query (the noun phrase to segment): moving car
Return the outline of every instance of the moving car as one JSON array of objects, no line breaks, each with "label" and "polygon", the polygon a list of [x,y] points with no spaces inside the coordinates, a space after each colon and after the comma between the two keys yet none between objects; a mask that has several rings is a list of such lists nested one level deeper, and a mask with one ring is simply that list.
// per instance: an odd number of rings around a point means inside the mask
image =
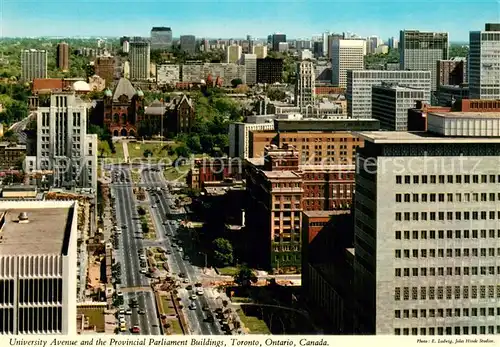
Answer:
[{"label": "moving car", "polygon": [[215,320],[213,316],[214,315],[209,314],[209,316],[208,314],[205,320],[210,323],[213,323]]},{"label": "moving car", "polygon": [[132,310],[131,309],[127,309],[125,312],[126,315],[132,315]]},{"label": "moving car", "polygon": [[192,285],[188,285],[187,287],[186,285],[186,290],[192,290],[193,286]]},{"label": "moving car", "polygon": [[147,274],[147,270],[143,268],[140,270],[141,275],[142,274]]},{"label": "moving car", "polygon": [[144,311],[141,307],[138,311],[138,314],[143,315],[145,314],[145,309]]},{"label": "moving car", "polygon": [[204,305],[202,308],[203,311],[210,311],[209,306],[208,305]]},{"label": "moving car", "polygon": [[183,283],[189,283],[189,279],[188,278],[184,278]]},{"label": "moving car", "polygon": [[132,333],[137,334],[141,333],[139,332],[141,331],[139,326],[134,326],[132,329]]},{"label": "moving car", "polygon": [[120,332],[126,332],[126,325],[124,324],[122,325],[120,325]]},{"label": "moving car", "polygon": [[196,304],[193,302],[188,306],[190,310],[196,310],[197,308]]},{"label": "moving car", "polygon": [[196,294],[199,295],[203,295],[204,293],[204,292],[203,288],[199,287],[196,291]]},{"label": "moving car", "polygon": [[196,294],[192,294],[190,297],[191,300],[196,300],[197,299],[197,295]]}]

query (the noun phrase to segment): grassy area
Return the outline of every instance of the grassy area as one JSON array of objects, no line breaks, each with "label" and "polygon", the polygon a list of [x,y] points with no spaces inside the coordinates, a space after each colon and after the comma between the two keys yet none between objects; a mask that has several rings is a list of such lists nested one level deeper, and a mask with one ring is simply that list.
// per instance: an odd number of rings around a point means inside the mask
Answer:
[{"label": "grassy area", "polygon": [[162,295],[161,298],[163,311],[162,313],[167,315],[170,316],[176,315],[176,312],[174,307],[169,296]]},{"label": "grassy area", "polygon": [[187,164],[189,165],[181,165],[176,168],[174,167],[170,167],[165,170],[164,169],[164,174],[165,178],[169,181],[175,181],[180,179],[186,177],[187,174],[191,167],[191,165]]},{"label": "grassy area", "polygon": [[140,183],[141,177],[140,178],[140,173],[138,169],[131,169],[131,172],[132,182],[136,183]]},{"label": "grassy area", "polygon": [[[168,155],[168,148],[173,148],[176,146],[169,144],[151,143],[133,142],[128,144],[128,149],[130,158],[142,158],[146,159],[144,156],[144,152],[149,149],[152,153],[152,158],[163,158],[167,157],[172,158],[171,156]],[[176,158],[174,154],[173,158]]]},{"label": "grassy area", "polygon": [[235,296],[231,297],[231,302],[236,303],[251,303],[253,302],[252,299],[251,299],[247,297],[240,297]]},{"label": "grassy area", "polygon": [[252,316],[246,316],[242,309],[237,309],[237,313],[238,313],[240,319],[250,334],[270,334],[270,333],[269,329],[264,321],[256,317]]},{"label": "grassy area", "polygon": [[183,335],[183,332],[180,324],[178,320],[176,319],[174,320],[169,320],[170,325],[171,323],[171,328],[174,335]]},{"label": "grassy area", "polygon": [[237,275],[238,269],[239,268],[235,267],[227,266],[229,267],[217,268],[217,269],[220,275],[231,276]]},{"label": "grassy area", "polygon": [[104,308],[100,307],[96,308],[80,308],[77,310],[79,314],[80,313],[84,314],[89,319],[89,323],[91,326],[95,326],[97,330],[97,332],[104,332],[105,330],[105,323]]},{"label": "grassy area", "polygon": [[[110,158],[122,160],[124,159],[123,151],[123,147],[121,142],[114,142],[115,149],[115,153],[111,153],[105,154],[104,158]],[[100,151],[98,154],[100,155]],[[100,140],[99,142],[101,142]]]}]

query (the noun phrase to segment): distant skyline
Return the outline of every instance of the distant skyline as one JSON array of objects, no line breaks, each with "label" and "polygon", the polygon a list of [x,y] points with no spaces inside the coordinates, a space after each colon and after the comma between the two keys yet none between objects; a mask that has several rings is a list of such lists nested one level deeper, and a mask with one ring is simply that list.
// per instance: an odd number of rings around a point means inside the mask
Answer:
[{"label": "distant skyline", "polygon": [[78,36],[86,37],[93,36],[149,36],[152,26],[167,26],[172,28],[174,37],[191,34],[199,38],[243,38],[247,35],[258,38],[264,38],[275,32],[285,33],[288,38],[307,39],[326,31],[339,32],[352,32],[362,36],[378,35],[384,40],[392,36],[398,38],[400,29],[411,29],[449,32],[450,42],[468,42],[469,31],[483,30],[485,22],[500,22],[500,3],[496,0],[425,0],[410,2],[402,0],[387,0],[382,2],[373,0],[358,1],[318,0],[312,1],[296,0],[248,1],[232,0],[213,1],[201,0],[187,0],[180,2],[165,0],[145,0],[141,1],[113,0],[102,1],[92,0],[0,0],[1,37]]}]

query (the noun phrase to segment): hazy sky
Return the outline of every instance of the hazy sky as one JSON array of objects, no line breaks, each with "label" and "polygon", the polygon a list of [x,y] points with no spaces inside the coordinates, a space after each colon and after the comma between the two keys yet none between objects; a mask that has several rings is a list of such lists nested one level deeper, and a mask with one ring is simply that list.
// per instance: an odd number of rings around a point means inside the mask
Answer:
[{"label": "hazy sky", "polygon": [[483,30],[485,22],[500,22],[500,0],[426,0],[416,1],[394,0],[379,1],[371,0],[313,0],[270,0],[266,1],[248,0],[186,0],[182,1],[152,0],[0,0],[1,22],[1,36],[148,36],[152,26],[171,26],[174,37],[184,34],[193,34],[199,37],[224,38],[252,36],[262,38],[273,32],[283,32],[290,38],[307,38],[325,31],[350,31],[363,36],[378,35],[385,39],[391,36],[398,36],[401,29],[417,29],[449,32],[451,41],[468,41],[468,31],[473,30]]}]

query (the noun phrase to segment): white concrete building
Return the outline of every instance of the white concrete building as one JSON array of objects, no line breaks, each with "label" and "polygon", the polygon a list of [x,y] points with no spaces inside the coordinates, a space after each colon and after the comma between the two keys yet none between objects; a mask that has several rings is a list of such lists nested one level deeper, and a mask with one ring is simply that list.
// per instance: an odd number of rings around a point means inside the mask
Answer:
[{"label": "white concrete building", "polygon": [[226,63],[231,63],[238,64],[241,62],[242,54],[242,47],[239,45],[231,45],[226,47]]},{"label": "white concrete building", "polygon": [[32,82],[33,79],[38,78],[47,78],[47,62],[48,64],[47,55],[47,50],[42,50],[29,49],[21,51],[21,80],[27,82]]},{"label": "white concrete building", "polygon": [[245,67],[246,73],[246,84],[249,85],[255,85],[257,82],[257,55],[255,54],[244,54],[243,56],[243,60],[242,60]]},{"label": "white concrete building", "polygon": [[129,53],[130,47],[130,45],[128,41],[124,41],[122,45],[122,52],[125,53]]},{"label": "white concrete building", "polygon": [[500,114],[454,113],[436,115],[429,113],[429,133],[387,132],[363,132],[356,134],[365,140],[365,146],[357,151],[360,171],[356,176],[355,215],[355,292],[363,310],[359,310],[359,322],[371,333],[383,335],[479,335],[500,333],[500,310],[497,303],[500,293],[500,244],[499,211],[500,149],[499,126]]},{"label": "white concrete building", "polygon": [[408,109],[415,107],[415,102],[418,100],[427,100],[429,96],[429,92],[422,89],[417,89],[384,83],[383,85],[376,85],[372,86],[372,118],[376,119],[380,121],[380,128],[384,130],[403,131],[408,131]]},{"label": "white concrete building", "polygon": [[55,334],[76,335],[77,287],[77,226],[78,204],[73,201],[0,201],[0,335],[38,335]]},{"label": "white concrete building", "polygon": [[470,32],[469,70],[469,91],[471,99],[492,99],[490,100],[500,99],[500,24],[495,28],[489,28],[485,31],[476,31]]},{"label": "white concrete building", "polygon": [[162,64],[156,66],[156,81],[158,85],[174,85],[180,81],[180,65],[168,64]]},{"label": "white concrete building", "polygon": [[304,110],[309,106],[310,107],[314,106],[315,102],[315,71],[313,62],[309,61],[302,61],[297,63],[297,76],[295,88],[295,104],[299,109],[301,113]]},{"label": "white concrete building", "polygon": [[287,42],[279,42],[278,47],[278,51],[282,53],[288,52],[289,48],[289,43]]},{"label": "white concrete building", "polygon": [[308,49],[304,49],[299,52],[299,60],[309,60],[313,59],[314,56],[312,52]]},{"label": "white concrete building", "polygon": [[60,92],[51,94],[50,107],[39,107],[36,112],[37,122],[37,156],[27,156],[25,160],[25,171],[30,172],[37,170],[49,170],[53,171],[51,186],[58,188],[93,188],[95,193],[97,186],[97,157],[98,147],[97,134],[87,134],[87,114],[89,105],[76,96],[74,92]]},{"label": "white concrete building", "polygon": [[130,65],[130,80],[146,80],[150,78],[150,44],[147,42],[130,42],[130,51],[129,55]]},{"label": "white concrete building", "polygon": [[366,45],[364,40],[354,39],[345,40],[337,39],[333,41],[332,48],[332,85],[340,87],[346,87],[347,83],[347,70],[364,70],[364,57],[366,49]]},{"label": "white concrete building", "polygon": [[448,33],[428,32],[413,30],[400,30],[400,70],[425,71],[431,71],[432,75],[432,91],[437,91],[437,66],[436,62],[439,60],[444,60],[448,59],[448,50],[449,48]]},{"label": "white concrete building", "polygon": [[425,101],[430,103],[431,95],[431,71],[396,71],[374,70],[365,70],[363,71],[348,71],[347,76],[347,87],[346,91],[348,110],[348,115],[353,118],[371,118],[372,106],[372,86],[382,84],[382,82],[392,83],[396,83],[400,85],[425,90],[428,97]]},{"label": "white concrete building", "polygon": [[223,86],[227,87],[231,86],[231,81],[234,79],[241,79],[245,85],[246,81],[246,69],[245,65],[241,65],[230,63],[206,63],[202,64],[186,64],[182,65],[182,81],[185,82],[198,83],[202,80],[206,79],[208,75],[211,75],[214,80],[218,77],[222,78],[223,82]]},{"label": "white concrete building", "polygon": [[249,135],[250,131],[256,131],[274,130],[274,122],[271,118],[269,121],[261,123],[243,123],[241,122],[229,124],[229,157],[238,157],[242,159],[248,159],[250,150]]},{"label": "white concrete building", "polygon": [[257,57],[257,59],[263,59],[267,57],[267,46],[260,44],[252,47],[252,54],[255,54]]}]

